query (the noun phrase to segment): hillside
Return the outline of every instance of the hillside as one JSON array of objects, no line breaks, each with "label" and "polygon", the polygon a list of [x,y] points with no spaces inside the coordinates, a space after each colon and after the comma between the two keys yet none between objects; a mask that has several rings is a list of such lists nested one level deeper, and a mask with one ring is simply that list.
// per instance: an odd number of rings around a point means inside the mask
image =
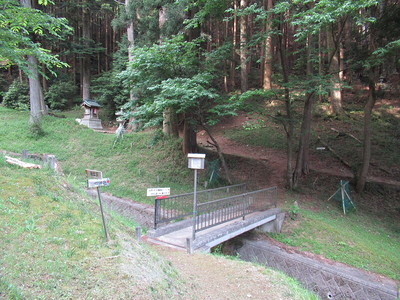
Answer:
[{"label": "hillside", "polygon": [[112,240],[105,244],[98,205],[84,195],[80,189],[72,186],[62,177],[54,175],[50,170],[32,170],[22,169],[6,164],[1,156],[0,163],[0,226],[2,230],[0,234],[0,253],[0,299],[176,299],[230,299],[234,295],[240,298],[264,299],[265,295],[270,299],[309,299],[313,297],[299,287],[296,282],[279,273],[246,263],[208,255],[191,255],[140,243],[133,238],[135,225],[114,214],[108,215],[107,220]]}]

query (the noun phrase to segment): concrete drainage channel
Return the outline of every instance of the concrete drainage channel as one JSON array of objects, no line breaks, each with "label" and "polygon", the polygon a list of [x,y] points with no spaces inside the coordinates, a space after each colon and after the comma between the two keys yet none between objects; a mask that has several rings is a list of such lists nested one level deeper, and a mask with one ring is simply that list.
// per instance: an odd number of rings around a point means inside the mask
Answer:
[{"label": "concrete drainage channel", "polygon": [[247,237],[240,237],[225,247],[231,255],[239,255],[240,258],[246,261],[256,262],[281,271],[302,283],[308,290],[312,291],[322,299],[344,299],[393,300],[398,299],[399,295],[398,287],[395,281],[342,264],[324,259],[314,259],[306,256],[300,252],[288,251],[264,239],[258,240],[253,236]]}]

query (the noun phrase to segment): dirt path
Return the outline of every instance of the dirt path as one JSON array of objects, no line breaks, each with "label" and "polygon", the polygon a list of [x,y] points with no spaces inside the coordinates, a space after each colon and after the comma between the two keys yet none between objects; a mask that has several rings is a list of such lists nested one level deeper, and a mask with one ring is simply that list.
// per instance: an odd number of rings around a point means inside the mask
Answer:
[{"label": "dirt path", "polygon": [[[256,165],[252,165],[247,162],[242,164],[236,168],[238,170],[232,170],[234,177],[244,181],[254,181],[258,187],[273,186],[284,188],[286,182],[287,156],[285,151],[265,148],[260,146],[247,145],[224,137],[225,131],[233,129],[240,129],[249,118],[245,113],[239,113],[239,115],[225,120],[212,128],[212,133],[219,144],[224,154],[236,156],[254,160]],[[310,169],[319,173],[344,178],[350,179],[354,176],[351,170],[335,158],[321,153],[310,151]],[[375,177],[369,176],[368,181],[400,187],[400,182],[394,179]],[[199,145],[214,150],[208,142],[210,139],[206,133],[203,131],[198,133],[197,138]]]},{"label": "dirt path", "polygon": [[159,254],[167,259],[178,272],[179,280],[182,280],[187,288],[188,294],[182,299],[216,299],[220,300],[243,299],[301,299],[295,296],[292,290],[293,287],[285,285],[280,274],[246,262],[229,260],[225,258],[206,254],[189,254],[176,250],[159,246],[152,246]]}]

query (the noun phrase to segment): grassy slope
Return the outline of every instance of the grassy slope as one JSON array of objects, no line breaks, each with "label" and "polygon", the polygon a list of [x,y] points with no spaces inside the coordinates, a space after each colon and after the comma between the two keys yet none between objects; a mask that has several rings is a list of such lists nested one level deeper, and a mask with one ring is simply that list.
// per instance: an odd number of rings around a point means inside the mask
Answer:
[{"label": "grassy slope", "polygon": [[122,299],[142,295],[144,299],[153,292],[163,298],[175,294],[183,293],[181,282],[177,278],[177,274],[166,261],[162,260],[151,251],[131,238],[134,234],[117,219],[112,219],[109,224],[113,242],[105,244],[97,204],[68,188],[62,178],[49,175],[51,171],[17,169],[17,167],[6,165],[1,158],[0,167],[0,226],[1,230],[0,243],[0,298],[19,299],[58,299],[62,298],[77,299],[89,298],[102,299],[110,299],[117,295]]},{"label": "grassy slope", "polygon": [[192,187],[191,179],[193,175],[186,167],[186,159],[178,150],[180,146],[177,141],[165,138],[157,139],[155,134],[151,132],[126,134],[123,140],[112,148],[115,136],[111,134],[99,133],[77,124],[74,119],[81,115],[81,111],[75,111],[67,113],[67,119],[62,119],[48,116],[43,119],[43,127],[46,135],[36,140],[29,136],[27,120],[29,115],[25,112],[18,112],[0,107],[0,149],[21,153],[24,148],[33,153],[45,153],[54,154],[62,164],[64,173],[84,185],[86,180],[85,169],[95,169],[103,172],[103,177],[111,177],[111,186],[103,189],[112,193],[116,196],[125,196],[143,202],[154,200],[146,197],[146,188],[157,186],[169,186],[174,194],[185,191],[190,191]]},{"label": "grassy slope", "polygon": [[382,274],[400,281],[400,253],[399,249],[400,241],[400,229],[394,219],[385,220],[380,218],[374,218],[360,211],[353,212],[343,216],[338,205],[326,203],[326,199],[321,201],[321,207],[316,211],[312,204],[302,204],[303,209],[287,208],[294,219],[287,218],[283,233],[271,235],[276,239],[291,246],[295,246],[302,250],[312,252],[334,260],[349,264],[359,268]]}]

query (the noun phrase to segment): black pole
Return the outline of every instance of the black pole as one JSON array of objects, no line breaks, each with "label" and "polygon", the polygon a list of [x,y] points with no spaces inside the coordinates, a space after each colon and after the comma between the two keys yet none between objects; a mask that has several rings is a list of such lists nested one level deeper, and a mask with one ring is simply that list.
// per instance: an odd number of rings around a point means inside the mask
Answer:
[{"label": "black pole", "polygon": [[106,241],[108,242],[109,240],[109,238],[106,226],[104,214],[103,209],[101,198],[100,192],[100,188],[98,186],[97,188],[97,192],[100,205],[101,212],[103,225],[104,230],[105,234]]}]

